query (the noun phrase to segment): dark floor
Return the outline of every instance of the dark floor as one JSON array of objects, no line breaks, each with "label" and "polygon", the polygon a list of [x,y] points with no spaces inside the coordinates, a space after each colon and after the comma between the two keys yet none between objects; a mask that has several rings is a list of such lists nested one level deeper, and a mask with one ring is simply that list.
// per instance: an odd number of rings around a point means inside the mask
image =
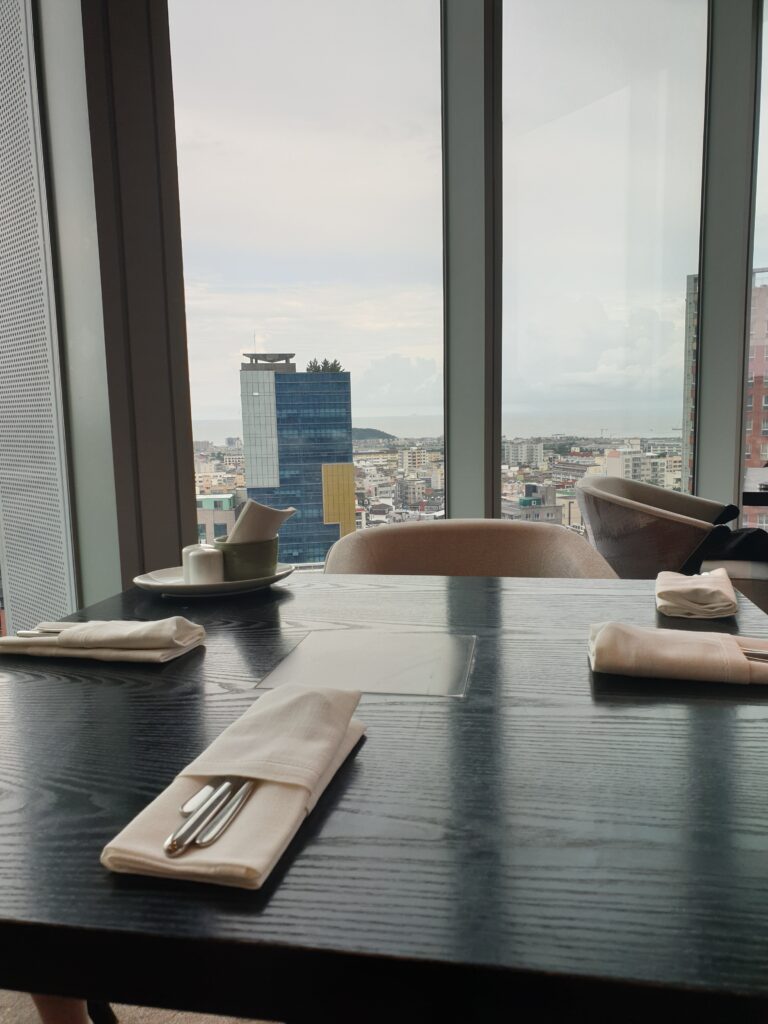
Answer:
[{"label": "dark floor", "polygon": [[[232,1024],[236,1019],[242,1024],[259,1024],[259,1022],[246,1022],[239,1018],[224,1017],[184,1012],[125,1006],[114,1006],[120,1024]],[[39,1020],[30,997],[24,994],[5,991],[0,991],[0,1024],[39,1024]]]}]

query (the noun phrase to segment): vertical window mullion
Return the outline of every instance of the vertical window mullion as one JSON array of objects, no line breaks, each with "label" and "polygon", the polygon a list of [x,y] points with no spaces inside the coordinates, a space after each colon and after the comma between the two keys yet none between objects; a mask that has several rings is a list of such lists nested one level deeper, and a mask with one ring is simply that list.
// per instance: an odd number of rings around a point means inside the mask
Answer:
[{"label": "vertical window mullion", "polygon": [[699,358],[695,474],[695,493],[719,501],[740,503],[743,448],[742,426],[744,383],[746,375],[750,296],[759,41],[761,0],[710,0],[710,15],[700,268],[699,317]]},{"label": "vertical window mullion", "polygon": [[450,517],[479,518],[499,514],[499,488],[496,479],[500,462],[500,399],[499,374],[501,221],[499,205],[501,166],[500,137],[500,4],[495,0],[442,0],[444,215],[445,398],[446,510]]}]

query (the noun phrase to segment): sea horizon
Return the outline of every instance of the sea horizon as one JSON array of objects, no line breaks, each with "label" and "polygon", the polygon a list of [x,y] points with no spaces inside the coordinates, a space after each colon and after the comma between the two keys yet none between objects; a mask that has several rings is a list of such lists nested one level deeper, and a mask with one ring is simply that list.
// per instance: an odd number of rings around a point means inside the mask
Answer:
[{"label": "sea horizon", "polygon": [[[588,439],[619,439],[632,437],[680,440],[680,429],[663,432],[634,423],[625,423],[622,429],[609,429],[584,422],[577,427],[561,422],[554,423],[544,416],[540,417],[513,418],[505,417],[503,421],[503,434],[509,438],[570,436]],[[444,425],[442,416],[428,415],[352,417],[353,427],[381,430],[399,439],[437,438],[443,435]],[[209,418],[205,419],[193,419],[193,437],[196,442],[206,441],[223,446],[226,437],[242,437],[242,421],[238,418]]]},{"label": "sea horizon", "polygon": [[[398,438],[415,438],[438,437],[443,434],[444,426],[442,416],[418,415],[414,416],[391,417],[387,416],[359,417],[353,416],[352,424],[354,428],[381,430]],[[208,441],[215,444],[223,444],[226,437],[242,437],[242,421],[238,419],[193,419],[193,437],[195,441]]]}]

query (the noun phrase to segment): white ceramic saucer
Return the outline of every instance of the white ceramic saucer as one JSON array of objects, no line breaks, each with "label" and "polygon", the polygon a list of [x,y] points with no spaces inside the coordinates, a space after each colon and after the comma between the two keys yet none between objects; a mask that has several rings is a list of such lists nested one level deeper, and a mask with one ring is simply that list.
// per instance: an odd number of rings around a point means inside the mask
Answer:
[{"label": "white ceramic saucer", "polygon": [[192,584],[184,582],[181,566],[154,570],[134,578],[133,583],[140,588],[152,592],[171,595],[200,596],[210,596],[232,594],[263,589],[276,582],[285,578],[294,571],[294,566],[283,563],[278,563],[275,574],[264,578],[245,580],[228,581],[206,584]]}]

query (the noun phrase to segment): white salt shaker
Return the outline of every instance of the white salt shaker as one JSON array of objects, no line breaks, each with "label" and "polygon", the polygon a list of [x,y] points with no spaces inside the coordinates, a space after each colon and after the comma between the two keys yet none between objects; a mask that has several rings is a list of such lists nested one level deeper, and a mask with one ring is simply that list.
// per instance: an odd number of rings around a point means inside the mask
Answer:
[{"label": "white salt shaker", "polygon": [[223,582],[224,578],[223,561],[223,556],[221,551],[213,547],[201,545],[195,545],[186,554],[187,560],[184,569],[184,580],[190,584],[211,584]]},{"label": "white salt shaker", "polygon": [[182,571],[184,582],[186,583],[190,582],[188,576],[188,562],[190,553],[199,549],[201,545],[199,541],[198,543],[188,545],[183,548],[181,553],[182,559]]}]

